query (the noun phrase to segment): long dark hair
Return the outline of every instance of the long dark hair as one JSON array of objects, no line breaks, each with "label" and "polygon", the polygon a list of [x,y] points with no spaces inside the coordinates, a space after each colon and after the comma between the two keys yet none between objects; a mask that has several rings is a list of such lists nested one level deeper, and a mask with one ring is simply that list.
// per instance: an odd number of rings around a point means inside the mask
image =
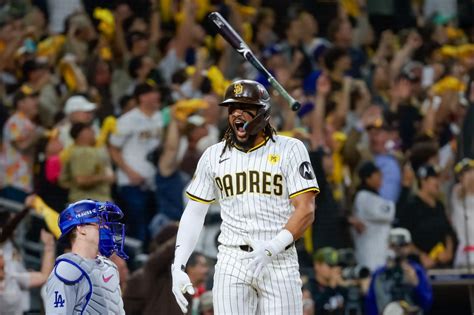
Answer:
[{"label": "long dark hair", "polygon": [[[233,130],[231,126],[228,126],[228,127],[225,132],[222,140],[226,142],[220,156],[222,156],[228,147],[230,150],[230,148],[235,145],[235,139],[233,135]],[[275,133],[276,135],[276,131],[269,123],[264,127],[263,131],[264,135],[265,138],[269,138],[271,141],[275,142],[274,137]]]}]

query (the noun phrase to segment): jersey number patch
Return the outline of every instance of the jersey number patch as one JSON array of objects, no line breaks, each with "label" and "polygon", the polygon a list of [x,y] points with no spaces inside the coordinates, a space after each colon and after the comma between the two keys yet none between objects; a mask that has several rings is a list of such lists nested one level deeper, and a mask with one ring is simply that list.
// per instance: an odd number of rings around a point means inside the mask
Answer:
[{"label": "jersey number patch", "polygon": [[58,291],[55,291],[55,295],[54,306],[56,308],[60,308],[64,307],[65,300],[62,298],[61,293],[60,295]]}]

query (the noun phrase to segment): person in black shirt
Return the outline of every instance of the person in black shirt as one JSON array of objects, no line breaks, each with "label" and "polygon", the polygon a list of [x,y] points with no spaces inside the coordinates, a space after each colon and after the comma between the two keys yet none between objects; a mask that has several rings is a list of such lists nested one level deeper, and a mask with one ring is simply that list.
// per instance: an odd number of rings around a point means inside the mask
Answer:
[{"label": "person in black shirt", "polygon": [[338,276],[337,272],[338,254],[334,248],[330,247],[324,247],[315,252],[313,257],[315,277],[309,279],[307,285],[308,289],[311,293],[314,303],[315,314],[322,315],[340,315],[344,314],[344,300],[345,293],[343,288],[339,286],[337,282]]},{"label": "person in black shirt", "polygon": [[412,197],[397,213],[399,225],[409,230],[412,235],[414,244],[418,250],[419,257],[421,262],[425,268],[443,267],[447,266],[452,262],[456,239],[455,233],[447,218],[444,205],[438,198],[440,191],[440,175],[436,167],[428,164],[421,166],[416,173],[419,186],[419,191],[417,195]]}]

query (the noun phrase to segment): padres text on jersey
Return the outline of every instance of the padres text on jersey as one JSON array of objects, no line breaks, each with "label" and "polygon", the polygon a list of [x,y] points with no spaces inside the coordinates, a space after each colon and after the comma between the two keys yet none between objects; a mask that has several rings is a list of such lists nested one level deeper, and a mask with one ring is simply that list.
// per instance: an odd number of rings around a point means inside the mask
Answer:
[{"label": "padres text on jersey", "polygon": [[290,199],[307,191],[319,191],[317,182],[309,160],[309,155],[302,142],[296,139],[282,136],[275,136],[275,142],[268,139],[247,151],[242,151],[235,147],[222,153],[224,142],[213,145],[206,150],[200,160],[192,181],[186,192],[189,198],[197,201],[210,203],[217,199],[221,206],[221,215],[223,220],[219,242],[225,245],[243,245],[245,237],[261,240],[270,240],[282,229],[294,210]]}]

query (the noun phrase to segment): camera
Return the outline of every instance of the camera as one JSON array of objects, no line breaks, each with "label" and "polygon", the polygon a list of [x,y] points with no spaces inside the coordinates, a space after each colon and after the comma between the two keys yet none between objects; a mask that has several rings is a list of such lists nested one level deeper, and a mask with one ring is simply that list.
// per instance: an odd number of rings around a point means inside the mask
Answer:
[{"label": "camera", "polygon": [[342,268],[341,275],[343,279],[348,280],[355,280],[362,279],[366,278],[370,276],[370,270],[366,266],[358,265],[353,250],[349,248],[343,249],[338,250],[338,265]]},{"label": "camera", "polygon": [[341,273],[341,277],[345,280],[343,285],[346,291],[345,298],[345,302],[344,315],[363,315],[363,296],[360,279],[368,278],[370,275],[370,270],[366,267],[358,264],[354,252],[352,248],[338,249],[338,265],[342,268]]},{"label": "camera", "polygon": [[351,280],[364,279],[370,276],[370,271],[367,267],[359,265],[355,265],[357,266],[343,268],[341,274],[343,279],[347,280]]}]

